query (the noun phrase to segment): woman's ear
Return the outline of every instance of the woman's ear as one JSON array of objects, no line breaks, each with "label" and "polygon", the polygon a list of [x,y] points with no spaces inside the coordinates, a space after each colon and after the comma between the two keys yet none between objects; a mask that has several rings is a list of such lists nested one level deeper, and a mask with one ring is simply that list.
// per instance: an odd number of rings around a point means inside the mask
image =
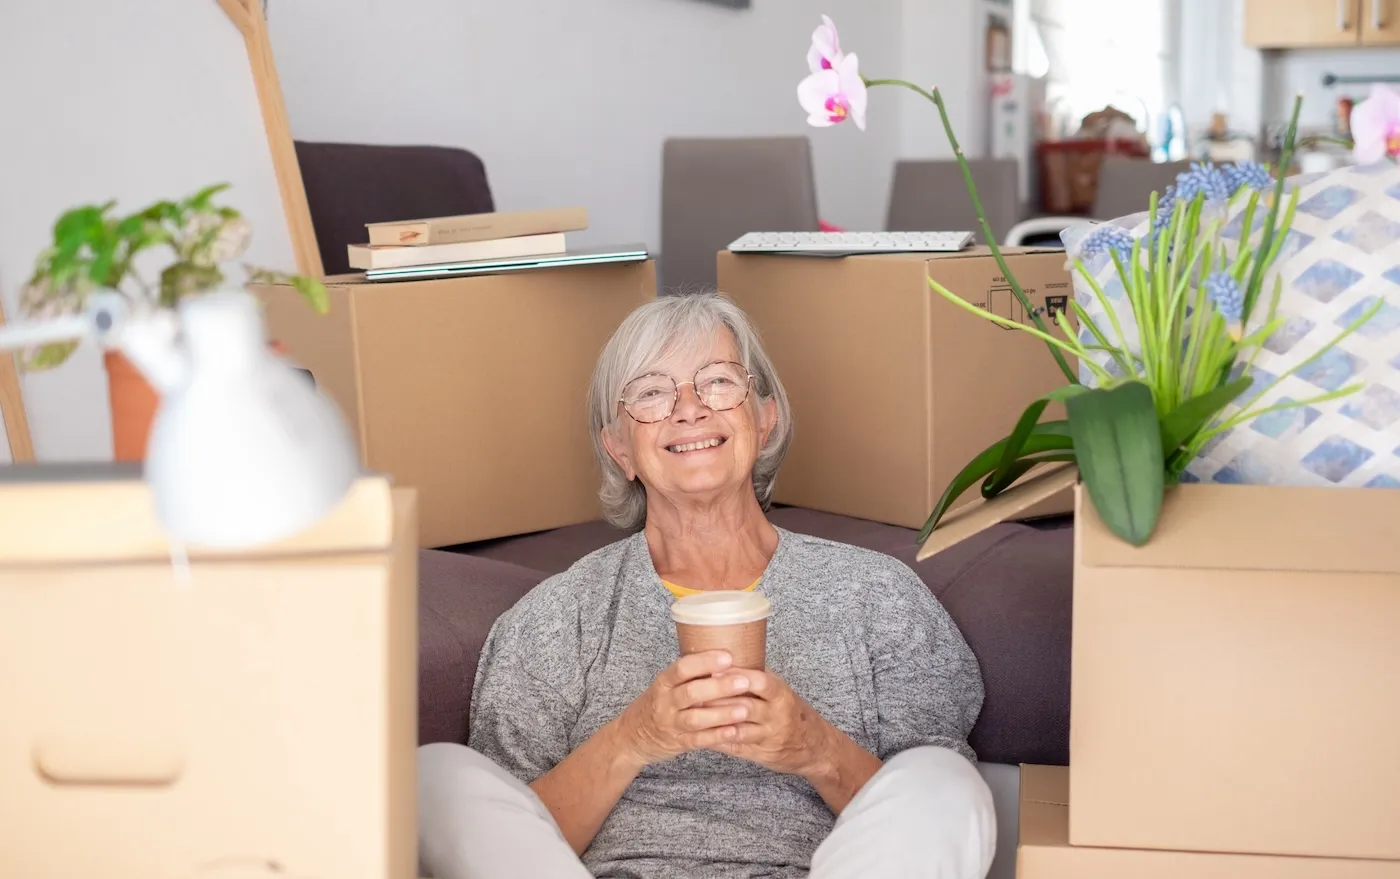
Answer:
[{"label": "woman's ear", "polygon": [[778,414],[776,399],[771,398],[760,403],[759,410],[760,421],[759,428],[759,448],[762,449],[767,443],[776,425]]},{"label": "woman's ear", "polygon": [[609,456],[623,471],[629,481],[634,480],[636,475],[631,462],[630,448],[625,439],[619,437],[618,432],[609,426],[604,426],[600,432],[602,442]]}]

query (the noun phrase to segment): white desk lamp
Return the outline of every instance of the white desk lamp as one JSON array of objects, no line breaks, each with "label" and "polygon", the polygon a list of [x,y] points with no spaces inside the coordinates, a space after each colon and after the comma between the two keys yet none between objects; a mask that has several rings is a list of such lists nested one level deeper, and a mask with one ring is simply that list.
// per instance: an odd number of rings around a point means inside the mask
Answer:
[{"label": "white desk lamp", "polygon": [[269,350],[260,301],[244,290],[230,290],[186,297],[178,305],[178,314],[159,309],[133,311],[126,298],[114,292],[95,293],[84,313],[42,322],[18,323],[0,329],[0,351],[81,338],[122,352],[148,379],[161,397],[151,430],[144,470],[160,523],[174,542],[214,548],[248,547],[290,537],[323,517],[339,503],[360,472],[355,444],[339,408],[301,375]]}]

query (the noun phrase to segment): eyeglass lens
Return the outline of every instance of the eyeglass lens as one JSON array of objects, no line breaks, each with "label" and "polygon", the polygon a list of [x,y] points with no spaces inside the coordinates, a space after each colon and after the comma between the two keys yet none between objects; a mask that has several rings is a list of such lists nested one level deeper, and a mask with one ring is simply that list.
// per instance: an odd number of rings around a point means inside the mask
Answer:
[{"label": "eyeglass lens", "polygon": [[[732,409],[743,403],[748,393],[748,373],[741,365],[727,361],[709,364],[698,371],[693,380],[696,395],[705,406],[717,412]],[[638,421],[645,423],[658,422],[671,416],[678,394],[678,385],[670,376],[659,374],[648,374],[635,379],[623,388],[622,401],[629,414]]]}]

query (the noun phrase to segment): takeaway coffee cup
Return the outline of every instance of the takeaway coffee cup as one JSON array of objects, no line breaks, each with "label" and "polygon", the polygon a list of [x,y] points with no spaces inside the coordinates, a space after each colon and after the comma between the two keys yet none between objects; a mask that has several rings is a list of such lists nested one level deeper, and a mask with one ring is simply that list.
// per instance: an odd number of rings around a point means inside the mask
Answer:
[{"label": "takeaway coffee cup", "polygon": [[772,612],[770,603],[761,592],[724,590],[698,593],[677,599],[672,605],[671,614],[676,626],[681,655],[719,649],[727,650],[731,654],[734,668],[763,669],[766,663],[767,621]]}]

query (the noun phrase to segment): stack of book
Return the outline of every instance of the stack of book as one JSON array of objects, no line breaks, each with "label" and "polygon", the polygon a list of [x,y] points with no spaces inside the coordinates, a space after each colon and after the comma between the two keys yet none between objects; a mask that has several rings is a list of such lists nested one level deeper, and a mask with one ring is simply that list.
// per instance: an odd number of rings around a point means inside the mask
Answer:
[{"label": "stack of book", "polygon": [[496,212],[367,224],[368,243],[348,245],[349,266],[366,271],[427,267],[485,260],[504,260],[565,253],[566,233],[583,230],[588,226],[587,210],[580,207],[520,212]]}]

